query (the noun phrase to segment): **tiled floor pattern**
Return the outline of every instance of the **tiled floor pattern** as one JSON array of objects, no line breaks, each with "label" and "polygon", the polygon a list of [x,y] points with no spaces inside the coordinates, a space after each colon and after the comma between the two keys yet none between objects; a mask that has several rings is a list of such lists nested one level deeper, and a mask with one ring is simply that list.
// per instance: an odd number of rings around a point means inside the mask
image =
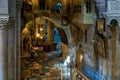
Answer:
[{"label": "tiled floor pattern", "polygon": [[59,80],[58,77],[60,77],[60,73],[58,69],[59,68],[53,68],[53,64],[58,63],[58,59],[59,61],[58,55],[56,51],[52,51],[54,52],[46,53],[42,53],[44,54],[40,53],[42,54],[41,56],[39,52],[39,55],[38,55],[33,59],[30,57],[21,58],[21,75],[22,79],[20,80]]}]

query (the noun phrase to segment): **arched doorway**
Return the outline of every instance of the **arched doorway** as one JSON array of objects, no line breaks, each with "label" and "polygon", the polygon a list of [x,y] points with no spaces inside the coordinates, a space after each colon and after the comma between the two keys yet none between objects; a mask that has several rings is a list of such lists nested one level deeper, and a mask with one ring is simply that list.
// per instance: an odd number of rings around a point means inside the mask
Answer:
[{"label": "arched doorway", "polygon": [[[60,26],[59,24],[58,24],[50,18],[46,17],[38,17],[36,18],[33,20],[32,20],[26,24],[24,29],[22,30],[24,30],[24,34],[21,35],[24,36],[25,34],[25,32],[26,28],[29,32],[30,37],[31,35],[31,41],[30,45],[34,44],[31,42],[33,42],[37,41],[37,43],[42,44],[40,43],[39,43],[40,41],[41,43],[41,39],[43,44],[45,42],[54,42],[54,36],[55,38],[54,34],[56,33],[53,33],[57,31],[57,36],[59,34],[60,41],[59,39],[59,41],[63,43],[64,43],[64,45],[68,46],[68,40],[66,35],[64,31]],[[38,43],[38,37],[39,39],[39,41],[39,42]],[[23,45],[23,41],[22,39],[22,43]],[[47,34],[47,39],[46,37]],[[47,26],[49,27],[46,27]],[[42,35],[42,38],[41,37]]]},{"label": "arched doorway", "polygon": [[[32,33],[32,34],[35,34],[35,39],[37,37],[41,38],[39,35],[36,35],[39,33],[40,35],[42,30],[43,31],[41,28],[41,27],[44,28],[45,28],[47,24],[46,23],[45,21],[48,21],[49,26],[53,27],[51,29],[51,33],[52,31],[54,34],[54,30],[53,26],[55,26],[57,29],[61,39],[61,42],[64,44],[61,46],[64,46],[60,49],[63,49],[62,53],[65,54],[66,57],[68,53],[68,41],[66,35],[64,31],[61,27],[61,25],[60,25],[55,21],[53,21],[53,19],[48,17],[38,16],[39,14],[40,16],[40,13],[37,15],[33,13],[31,14],[26,11],[26,13],[23,13],[24,19],[23,17],[23,22],[24,22],[22,26],[25,26],[27,22],[28,24],[29,21],[33,21],[33,25],[32,23],[33,26],[31,27],[35,27],[30,29],[35,29],[33,31],[36,33]],[[45,34],[45,35],[48,34],[47,31],[48,30],[43,30],[46,31]],[[35,19],[41,19],[39,20],[37,21],[39,22],[36,22],[37,20]],[[34,42],[32,41],[33,39],[32,40],[31,38],[31,42]],[[31,15],[27,15],[27,13],[29,14]],[[32,24],[29,25],[30,27],[31,25]],[[31,32],[30,30],[30,34],[31,34]],[[20,62],[25,62],[23,61],[22,61]],[[27,75],[28,74],[24,75],[27,76]],[[32,35],[31,36],[32,39]],[[46,36],[42,36],[44,37]],[[44,39],[43,37],[42,40],[43,39]],[[41,42],[40,40],[39,42]],[[33,11],[34,13],[34,10]],[[42,19],[44,20],[41,20]]]}]

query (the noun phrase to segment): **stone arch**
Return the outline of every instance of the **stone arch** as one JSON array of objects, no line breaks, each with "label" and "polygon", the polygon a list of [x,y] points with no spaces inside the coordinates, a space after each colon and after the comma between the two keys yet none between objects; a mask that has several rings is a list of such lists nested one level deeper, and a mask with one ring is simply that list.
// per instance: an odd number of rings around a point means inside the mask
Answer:
[{"label": "stone arch", "polygon": [[[52,19],[48,17],[42,16],[43,17],[38,17],[36,18],[41,18],[45,20],[47,20],[51,23],[50,24],[54,25],[52,27],[56,26],[56,27],[58,30],[58,32],[60,36],[62,43],[61,47],[62,45],[62,57],[64,60],[67,56],[68,52],[68,46],[69,42],[68,44],[68,39],[67,35],[64,30],[57,22]],[[35,24],[35,23],[34,22],[34,24]],[[23,40],[22,39],[22,41],[23,41]]]},{"label": "stone arch", "polygon": [[67,35],[64,30],[65,29],[61,29],[63,28],[55,21],[48,17],[43,16],[41,17],[49,21],[54,24],[57,28],[61,38],[62,42],[66,44],[67,46],[68,44],[68,40]]},{"label": "stone arch", "polygon": [[[61,40],[65,42],[64,43],[68,45],[68,42],[67,35],[64,30],[57,22],[53,20],[49,17],[44,16],[40,16],[42,17],[47,20],[48,20],[54,24],[59,30],[58,29],[59,34],[61,32],[63,33],[60,35],[64,36],[63,40]],[[37,10],[39,10],[37,5],[39,5],[38,2],[38,0],[33,0],[35,1],[31,0],[33,5],[33,8],[35,8],[36,6]],[[56,0],[52,2],[51,1],[52,5],[56,5],[59,1],[61,4],[65,4],[66,3],[62,0]],[[26,21],[28,22],[33,19],[35,18],[31,17],[29,18],[31,19]],[[39,17],[39,13],[38,15],[35,17]],[[25,1],[22,1],[22,5],[23,3]],[[34,9],[33,9],[33,11],[37,11]],[[31,15],[31,16],[35,16],[33,15],[35,14]],[[51,0],[49,0],[49,1],[50,1]],[[36,5],[35,6],[35,4],[36,4]],[[34,13],[35,13],[36,12],[34,12]]]},{"label": "stone arch", "polygon": [[62,59],[65,59],[67,56],[68,52],[68,48],[69,42],[68,44],[68,39],[67,35],[64,30],[57,22],[50,18],[45,16],[43,16],[41,17],[51,22],[52,23],[57,27],[58,31],[59,34],[62,42]]},{"label": "stone arch", "polygon": [[118,21],[116,19],[112,19],[110,22],[110,26],[111,34],[114,33],[116,33],[116,39],[120,44],[120,30],[118,29],[120,29]]},{"label": "stone arch", "polygon": [[[112,19],[110,22],[110,29],[112,37],[113,38],[115,38],[116,40],[117,36],[117,33],[118,23],[116,19]],[[116,39],[115,37],[116,35]],[[115,35],[115,36],[114,37],[114,35]]]},{"label": "stone arch", "polygon": [[45,16],[40,17],[49,21],[54,24],[57,28],[61,38],[62,42],[67,45],[69,44],[68,41],[67,35],[64,30],[57,22],[50,18]]},{"label": "stone arch", "polygon": [[[68,45],[69,43],[68,42],[69,39],[68,39],[69,38],[67,34],[67,31],[64,31],[64,28],[61,27],[61,25],[53,19],[51,18],[51,16],[47,17],[48,15],[45,16],[40,15],[40,13],[38,13],[39,12],[39,7],[38,7],[38,0],[34,0],[34,1],[32,0],[33,1],[33,10],[32,10],[33,14],[31,14],[30,18],[29,18],[28,23],[30,20],[34,20],[35,18],[37,18],[37,17],[41,17],[51,22],[51,23],[53,23],[57,28],[61,38],[61,41],[62,41],[62,49],[63,51],[62,51],[63,57],[62,58],[65,58],[67,55],[68,54]],[[51,0],[48,0],[51,3],[51,5],[49,5],[51,10],[51,6],[55,4],[56,5],[57,2],[61,2],[63,6],[63,8],[65,9],[65,4],[67,3],[64,0],[56,0],[52,2]],[[37,4],[35,5],[36,2]],[[36,1],[34,2],[34,1]],[[35,8],[35,7],[37,7]],[[48,13],[49,14],[49,12]],[[66,29],[66,28],[65,28]],[[70,38],[71,38],[71,37]]]},{"label": "stone arch", "polygon": [[118,26],[116,27],[120,27],[119,18],[115,17],[110,17],[109,19],[108,17],[106,24],[109,25],[113,22],[117,22],[117,24]]},{"label": "stone arch", "polygon": [[118,21],[116,19],[112,19],[110,22],[111,25],[116,26],[118,25]]}]

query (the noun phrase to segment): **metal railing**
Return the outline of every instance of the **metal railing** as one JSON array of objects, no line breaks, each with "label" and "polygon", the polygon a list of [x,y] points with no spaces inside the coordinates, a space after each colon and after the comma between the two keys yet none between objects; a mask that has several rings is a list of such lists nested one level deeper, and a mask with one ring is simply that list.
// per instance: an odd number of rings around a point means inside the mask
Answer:
[{"label": "metal railing", "polygon": [[71,64],[70,65],[71,67],[75,69],[78,73],[79,74],[86,80],[91,80],[91,79],[87,77],[84,73],[79,70],[80,69],[75,66]]}]

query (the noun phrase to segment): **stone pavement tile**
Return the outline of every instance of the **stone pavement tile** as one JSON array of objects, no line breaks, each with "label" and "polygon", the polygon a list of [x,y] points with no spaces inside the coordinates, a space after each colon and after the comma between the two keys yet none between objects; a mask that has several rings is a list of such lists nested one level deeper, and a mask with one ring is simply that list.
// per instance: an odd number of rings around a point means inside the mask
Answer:
[{"label": "stone pavement tile", "polygon": [[[55,74],[56,74],[57,77],[59,75],[56,73],[60,73],[58,72],[57,71],[50,74],[50,72],[49,70],[53,65],[54,64],[59,61],[57,57],[57,55],[54,51],[53,55],[51,51],[50,53],[46,53],[44,54],[44,58],[39,57],[35,57],[34,59],[29,58],[31,57],[23,58],[21,59],[22,63],[21,61],[22,71],[24,73],[26,73],[22,70],[29,70],[30,68],[31,74],[33,73],[32,70],[35,69],[40,69],[35,71],[34,70],[34,75],[33,76],[41,77],[39,76],[44,75],[45,75],[49,77],[50,75],[54,73]],[[47,79],[49,80],[53,80],[52,77],[51,79]],[[54,77],[56,75],[52,76]],[[23,76],[26,77],[28,76]],[[49,74],[47,74],[48,72]],[[49,55],[50,54],[52,55]],[[42,71],[39,71],[40,70]]]}]

